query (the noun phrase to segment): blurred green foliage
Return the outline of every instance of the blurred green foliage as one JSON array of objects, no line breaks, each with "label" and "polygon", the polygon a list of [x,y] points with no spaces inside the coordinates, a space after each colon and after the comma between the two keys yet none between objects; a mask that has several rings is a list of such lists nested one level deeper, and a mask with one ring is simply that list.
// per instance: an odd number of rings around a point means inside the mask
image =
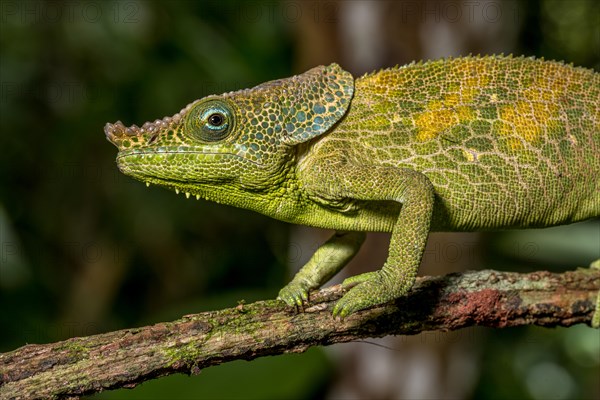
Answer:
[{"label": "blurred green foliage", "polygon": [[[130,125],[174,113],[198,97],[252,85],[289,72],[290,39],[282,31],[282,27],[263,18],[250,25],[236,24],[235,3],[149,2],[87,2],[79,3],[13,2],[14,9],[4,4],[1,43],[3,156],[1,160],[3,252],[12,272],[10,280],[3,280],[1,325],[11,327],[1,343],[4,350],[29,342],[55,340],[66,335],[45,334],[43,326],[69,314],[72,288],[87,279],[96,264],[122,277],[103,310],[92,317],[98,331],[134,324],[143,315],[171,303],[202,295],[219,293],[222,289],[272,288],[272,296],[285,277],[286,228],[281,224],[244,211],[184,199],[157,188],[148,189],[119,174],[114,162],[116,149],[105,140],[102,129],[106,122],[120,119]],[[232,13],[222,13],[229,6]],[[101,285],[92,289],[102,291]]]},{"label": "blurred green foliage", "polygon": [[[113,161],[117,150],[104,139],[103,124],[120,119],[127,125],[171,115],[196,98],[255,85],[260,82],[291,75],[299,44],[306,40],[276,2],[192,1],[84,1],[78,2],[6,1],[0,2],[0,126],[2,155],[0,159],[0,327],[0,351],[8,351],[27,343],[41,343],[176,318],[183,314],[236,305],[236,301],[274,297],[287,278],[288,226],[249,212],[192,200],[155,187],[148,188],[119,174]],[[581,364],[581,360],[599,349],[592,344],[577,353],[578,344],[596,340],[585,327],[566,330],[520,329],[492,332],[476,345],[483,347],[482,375],[474,393],[477,398],[535,398],[526,383],[546,374],[573,385],[562,398],[589,398],[588,388],[597,386],[598,360]],[[142,385],[140,389],[103,394],[107,398],[158,397],[181,390],[180,397],[319,398],[333,369],[319,349],[304,354],[232,363],[204,371],[199,377],[170,377]],[[599,5],[592,1],[538,1],[524,2],[519,8],[523,22],[516,48],[505,49],[505,53],[535,54],[597,68],[600,64]],[[488,248],[498,267],[522,261],[525,268],[539,268],[539,259],[520,259],[492,236]],[[599,229],[595,221],[585,229]],[[523,239],[508,238],[505,244]],[[541,243],[529,236],[528,242]]]}]

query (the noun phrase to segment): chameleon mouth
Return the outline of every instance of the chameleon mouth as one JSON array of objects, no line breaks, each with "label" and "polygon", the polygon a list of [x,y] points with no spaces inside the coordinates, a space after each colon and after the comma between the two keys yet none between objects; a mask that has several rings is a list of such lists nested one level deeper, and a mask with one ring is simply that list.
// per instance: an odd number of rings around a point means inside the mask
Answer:
[{"label": "chameleon mouth", "polygon": [[261,166],[262,164],[256,161],[250,160],[234,153],[228,152],[193,150],[169,149],[157,148],[153,150],[141,149],[121,150],[118,154],[116,159],[118,164],[128,164],[127,159],[134,157],[140,157],[144,158],[148,157],[165,158],[160,161],[170,162],[170,156],[176,155],[191,156],[207,156],[206,158],[202,157],[201,163],[222,163],[225,159],[229,159],[233,158],[243,162],[252,164],[256,166]]},{"label": "chameleon mouth", "polygon": [[257,166],[261,165],[236,154],[220,152],[188,151],[174,150],[161,152],[145,150],[129,150],[125,152],[120,152],[116,159],[118,169],[124,174],[132,177],[143,182],[147,185],[153,184],[170,188],[177,192],[182,191],[189,197],[190,193],[195,195],[205,193],[199,188],[203,186],[212,188],[240,180],[241,176],[232,172],[232,166],[237,165],[244,169],[254,169],[249,165]]}]

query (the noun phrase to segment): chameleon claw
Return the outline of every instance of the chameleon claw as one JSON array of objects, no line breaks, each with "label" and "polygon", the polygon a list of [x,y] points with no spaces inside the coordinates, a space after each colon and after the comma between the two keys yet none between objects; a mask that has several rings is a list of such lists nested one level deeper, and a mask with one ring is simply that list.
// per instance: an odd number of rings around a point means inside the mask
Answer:
[{"label": "chameleon claw", "polygon": [[343,286],[347,286],[354,285],[335,305],[332,312],[334,317],[339,317],[343,318],[358,311],[382,304],[392,300],[404,294],[405,293],[395,293],[385,281],[380,271],[376,271],[359,275],[349,278],[343,282]]},{"label": "chameleon claw", "polygon": [[304,288],[299,285],[291,283],[279,291],[277,299],[285,302],[288,306],[292,306],[297,308],[303,309],[305,304],[309,303],[309,294],[308,290]]}]

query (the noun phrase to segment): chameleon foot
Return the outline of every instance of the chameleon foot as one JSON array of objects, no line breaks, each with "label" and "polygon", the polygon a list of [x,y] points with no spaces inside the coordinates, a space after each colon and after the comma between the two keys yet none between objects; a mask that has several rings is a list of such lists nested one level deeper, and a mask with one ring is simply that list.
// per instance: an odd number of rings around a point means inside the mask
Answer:
[{"label": "chameleon foot", "polygon": [[343,318],[357,311],[384,303],[398,297],[384,282],[379,272],[372,272],[352,277],[344,281],[343,286],[356,285],[338,301],[334,307],[333,312],[334,317],[338,316]]},{"label": "chameleon foot", "polygon": [[309,302],[309,293],[310,287],[301,283],[293,281],[280,290],[277,299],[284,301],[287,305],[291,306],[302,307],[303,304]]}]

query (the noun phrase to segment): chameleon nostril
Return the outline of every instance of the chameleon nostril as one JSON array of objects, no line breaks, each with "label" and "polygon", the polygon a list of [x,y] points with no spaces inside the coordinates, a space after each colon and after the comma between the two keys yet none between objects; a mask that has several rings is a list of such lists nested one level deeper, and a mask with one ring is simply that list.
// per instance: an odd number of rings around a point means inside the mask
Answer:
[{"label": "chameleon nostril", "polygon": [[156,133],[149,138],[151,139],[149,139],[147,144],[151,144],[155,142],[158,137],[158,133]]}]

